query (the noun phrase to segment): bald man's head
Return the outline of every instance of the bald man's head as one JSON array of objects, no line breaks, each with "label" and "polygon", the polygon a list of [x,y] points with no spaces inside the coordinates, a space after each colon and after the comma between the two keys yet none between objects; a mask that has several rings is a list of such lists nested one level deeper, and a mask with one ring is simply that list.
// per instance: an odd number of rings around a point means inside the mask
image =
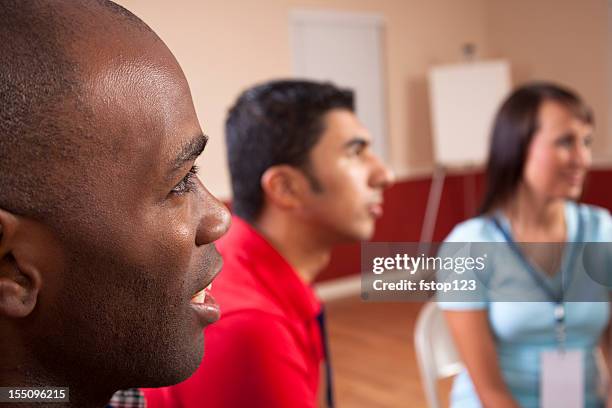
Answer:
[{"label": "bald man's head", "polygon": [[84,400],[107,401],[114,390],[138,386],[162,386],[180,382],[193,373],[201,361],[203,349],[202,328],[218,318],[214,303],[195,305],[190,300],[210,283],[220,267],[220,258],[213,244],[229,227],[229,212],[199,183],[194,163],[208,141],[199,125],[187,82],[172,53],[144,23],[127,11],[110,2],[62,0],[4,0],[0,2],[0,172],[0,352],[0,384],[5,386],[68,385],[76,406],[85,406]]},{"label": "bald man's head", "polygon": [[58,211],[66,212],[74,204],[79,191],[78,179],[66,180],[62,170],[80,156],[79,151],[84,148],[83,141],[88,140],[95,142],[91,127],[93,119],[87,101],[84,101],[83,76],[88,69],[86,55],[94,50],[78,49],[86,47],[93,36],[103,30],[136,31],[157,38],[147,25],[123,7],[108,1],[79,1],[77,8],[74,1],[39,1],[5,0],[0,3],[0,53],[2,60],[0,67],[0,207],[20,214],[48,220],[54,217]]}]

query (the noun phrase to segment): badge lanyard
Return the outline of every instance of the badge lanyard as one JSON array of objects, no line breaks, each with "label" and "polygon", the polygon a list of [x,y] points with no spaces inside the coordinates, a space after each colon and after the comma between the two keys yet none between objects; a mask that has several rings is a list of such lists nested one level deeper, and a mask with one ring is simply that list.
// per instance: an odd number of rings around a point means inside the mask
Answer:
[{"label": "badge lanyard", "polygon": [[[562,352],[565,348],[566,334],[566,327],[565,323],[566,317],[566,312],[563,297],[563,287],[559,294],[555,293],[545,281],[543,277],[526,258],[518,245],[507,230],[501,224],[497,217],[493,217],[492,220],[494,224],[504,237],[509,246],[513,251],[521,260],[532,279],[545,294],[554,305],[554,315],[556,336],[559,348]],[[570,255],[567,265],[571,274],[576,260],[577,250],[576,243],[582,242],[583,238],[583,220],[579,213],[578,222],[577,240],[572,243]],[[563,273],[563,263],[562,263],[560,273]]]}]

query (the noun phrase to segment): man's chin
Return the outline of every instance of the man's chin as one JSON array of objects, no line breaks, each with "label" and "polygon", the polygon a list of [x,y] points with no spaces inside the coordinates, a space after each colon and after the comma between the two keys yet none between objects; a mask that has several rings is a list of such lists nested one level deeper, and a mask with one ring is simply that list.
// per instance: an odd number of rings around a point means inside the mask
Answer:
[{"label": "man's chin", "polygon": [[[199,342],[198,345],[194,345],[191,349],[183,349],[184,352],[171,358],[170,353],[160,356],[154,356],[158,358],[163,358],[154,368],[149,366],[149,371],[147,377],[149,381],[145,383],[141,381],[138,387],[147,388],[156,388],[175,385],[184,381],[191,377],[200,366],[204,353],[203,342]],[[176,354],[179,350],[174,350]]]},{"label": "man's chin", "polygon": [[365,222],[360,225],[356,225],[346,236],[346,240],[344,240],[348,243],[355,242],[368,241],[372,239],[374,234],[375,229],[375,225],[373,221],[371,222]]},{"label": "man's chin", "polygon": [[372,239],[374,235],[375,231],[376,222],[375,219],[369,218],[368,220],[364,222],[364,224],[361,229],[361,234],[360,241],[368,241]]}]

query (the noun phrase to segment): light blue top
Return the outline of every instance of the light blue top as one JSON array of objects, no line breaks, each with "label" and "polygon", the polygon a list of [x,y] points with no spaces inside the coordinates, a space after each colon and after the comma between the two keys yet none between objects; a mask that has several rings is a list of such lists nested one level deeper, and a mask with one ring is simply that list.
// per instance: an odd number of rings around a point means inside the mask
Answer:
[{"label": "light blue top", "polygon": [[[524,260],[512,253],[487,271],[485,290],[473,301],[438,301],[439,307],[445,310],[487,310],[489,322],[496,344],[497,354],[502,374],[513,396],[522,407],[539,407],[540,368],[540,355],[543,350],[552,350],[558,347],[555,328],[554,303],[547,301],[528,302],[496,300],[496,293],[503,293],[505,289],[510,287],[514,293],[542,292],[524,267]],[[583,349],[585,374],[585,395],[587,408],[603,406],[598,391],[599,379],[594,352],[609,318],[608,301],[596,302],[565,302],[566,318],[566,348]],[[612,242],[612,219],[608,210],[568,201],[565,206],[568,241],[576,242],[578,233],[579,216],[583,219],[583,242]],[[477,217],[464,222],[455,227],[444,242],[506,242],[503,234],[488,217]],[[466,369],[455,378],[451,395],[451,407],[456,408],[482,407]],[[546,278],[553,288],[560,285],[560,272],[553,277]],[[596,285],[602,295],[601,299],[608,299],[608,288],[603,285]],[[503,228],[510,232],[508,220],[498,214]],[[502,269],[513,270],[511,274],[503,274]],[[583,263],[578,262],[580,267],[584,273]],[[605,269],[610,272],[612,265]]]}]

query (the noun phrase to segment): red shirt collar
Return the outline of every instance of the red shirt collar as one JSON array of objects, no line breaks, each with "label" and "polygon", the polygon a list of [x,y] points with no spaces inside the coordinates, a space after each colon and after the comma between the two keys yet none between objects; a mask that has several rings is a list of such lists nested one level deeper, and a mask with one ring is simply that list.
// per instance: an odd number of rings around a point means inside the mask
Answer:
[{"label": "red shirt collar", "polygon": [[223,256],[240,257],[242,262],[249,265],[249,271],[260,284],[266,295],[277,304],[284,314],[303,320],[308,320],[316,317],[321,308],[321,304],[312,288],[301,279],[297,272],[269,242],[251,225],[237,216],[233,216],[232,225],[228,234],[219,241],[218,247]]}]

